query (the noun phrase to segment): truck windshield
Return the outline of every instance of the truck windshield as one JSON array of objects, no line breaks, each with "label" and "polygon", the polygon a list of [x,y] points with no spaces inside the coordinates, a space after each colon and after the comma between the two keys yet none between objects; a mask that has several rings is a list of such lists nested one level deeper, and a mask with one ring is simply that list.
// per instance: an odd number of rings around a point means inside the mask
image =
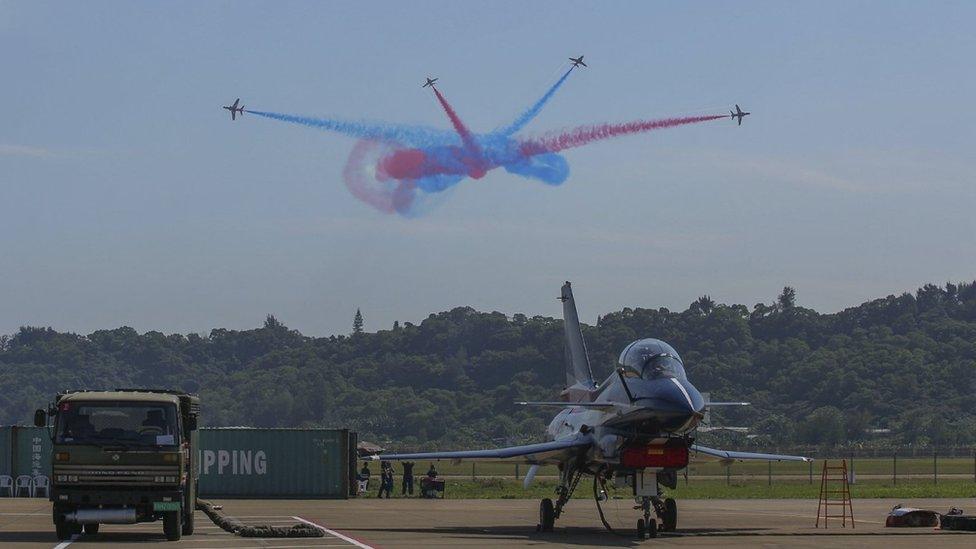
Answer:
[{"label": "truck windshield", "polygon": [[173,404],[144,402],[94,402],[73,401],[60,403],[58,416],[56,442],[61,443],[137,446],[171,446],[179,444],[179,432],[176,408]]}]

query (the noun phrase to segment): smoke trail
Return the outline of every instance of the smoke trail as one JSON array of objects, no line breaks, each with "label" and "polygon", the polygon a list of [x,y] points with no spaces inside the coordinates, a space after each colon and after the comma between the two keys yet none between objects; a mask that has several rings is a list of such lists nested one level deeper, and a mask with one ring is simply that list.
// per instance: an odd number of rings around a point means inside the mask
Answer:
[{"label": "smoke trail", "polygon": [[511,135],[519,131],[540,113],[543,107],[552,97],[567,79],[573,69],[571,66],[562,76],[538,101],[525,111],[509,125],[499,129],[495,133],[507,136]]},{"label": "smoke trail", "polygon": [[456,141],[452,134],[443,130],[421,126],[399,125],[358,121],[346,121],[268,112],[247,110],[248,113],[276,120],[332,131],[356,138],[400,144],[406,146],[422,147],[447,144]]},{"label": "smoke trail", "polygon": [[708,115],[702,116],[673,118],[645,121],[639,121],[617,124],[605,124],[590,126],[582,126],[571,130],[522,141],[520,150],[523,155],[530,156],[550,152],[558,152],[566,149],[582,146],[600,140],[626,135],[704,122],[728,117],[728,115]]},{"label": "smoke trail", "polygon": [[467,175],[475,179],[480,179],[486,175],[488,168],[482,154],[481,149],[469,130],[464,124],[451,106],[435,86],[431,86],[436,96],[461,139],[468,153],[460,159],[465,171]]},{"label": "smoke trail", "polygon": [[476,152],[480,149],[475,142],[469,129],[464,124],[451,106],[435,86],[431,86],[437,98],[465,146],[472,152]]}]

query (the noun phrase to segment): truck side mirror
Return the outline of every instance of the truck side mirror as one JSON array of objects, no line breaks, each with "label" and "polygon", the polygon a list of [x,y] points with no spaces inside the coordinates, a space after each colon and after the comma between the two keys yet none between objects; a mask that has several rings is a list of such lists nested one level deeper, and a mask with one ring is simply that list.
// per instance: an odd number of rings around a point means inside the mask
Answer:
[{"label": "truck side mirror", "polygon": [[47,415],[44,409],[36,409],[34,416],[34,425],[38,427],[47,427]]}]

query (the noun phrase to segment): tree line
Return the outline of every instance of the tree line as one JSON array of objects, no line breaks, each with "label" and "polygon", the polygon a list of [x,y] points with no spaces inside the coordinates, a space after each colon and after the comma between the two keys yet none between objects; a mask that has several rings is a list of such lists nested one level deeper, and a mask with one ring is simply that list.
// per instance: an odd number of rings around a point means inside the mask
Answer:
[{"label": "tree line", "polygon": [[[125,327],[82,335],[28,326],[0,340],[0,424],[29,424],[32,410],[47,403],[58,390],[81,388],[156,387],[185,389],[201,394],[205,425],[275,427],[342,427],[359,431],[361,438],[402,448],[466,448],[539,441],[552,412],[515,406],[516,400],[551,400],[565,379],[561,319],[458,308],[431,315],[418,324],[397,322],[391,329],[367,333],[358,310],[353,334],[318,338],[305,336],[269,315],[262,327],[250,330],[213,329],[209,335],[144,333]],[[611,374],[620,351],[633,339],[657,336],[680,351],[691,381],[715,400],[745,400],[753,406],[715,411],[711,424],[750,427],[749,445],[758,447],[797,444],[841,445],[846,444],[938,446],[976,444],[976,284],[925,285],[913,293],[895,294],[827,315],[796,305],[796,292],[788,286],[771,304],[726,305],[703,296],[683,310],[628,308],[600,316],[596,326],[583,326],[590,356],[597,377]],[[700,436],[718,443],[736,435],[711,432]]]}]

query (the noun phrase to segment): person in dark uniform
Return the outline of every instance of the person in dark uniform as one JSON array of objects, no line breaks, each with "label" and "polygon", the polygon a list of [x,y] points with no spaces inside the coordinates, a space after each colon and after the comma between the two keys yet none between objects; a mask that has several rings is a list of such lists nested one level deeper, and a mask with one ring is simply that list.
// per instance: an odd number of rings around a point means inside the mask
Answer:
[{"label": "person in dark uniform", "polygon": [[438,474],[433,463],[431,463],[425,477],[422,481],[422,496],[426,498],[437,498],[437,491],[434,487],[433,481],[435,480]]},{"label": "person in dark uniform", "polygon": [[381,481],[378,498],[382,498],[385,492],[387,499],[391,498],[394,482],[392,466],[387,462],[383,462],[381,476]]},{"label": "person in dark uniform", "polygon": [[403,471],[402,484],[402,495],[406,495],[408,494],[413,495],[413,472],[414,463],[410,461],[402,462]]}]

